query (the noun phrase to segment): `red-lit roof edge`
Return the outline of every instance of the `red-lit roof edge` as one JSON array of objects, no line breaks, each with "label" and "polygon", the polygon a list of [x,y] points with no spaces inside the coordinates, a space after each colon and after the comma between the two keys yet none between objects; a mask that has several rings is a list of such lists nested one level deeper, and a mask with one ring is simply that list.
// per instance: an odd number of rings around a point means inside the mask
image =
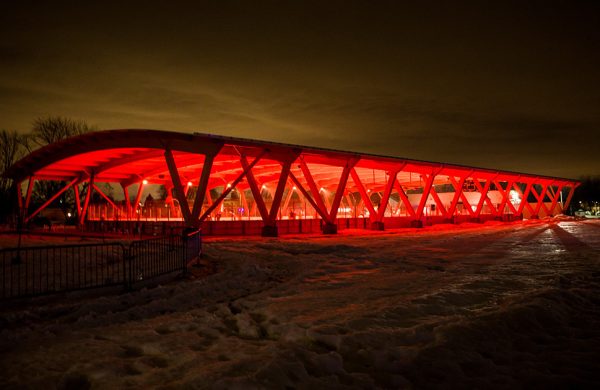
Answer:
[{"label": "red-lit roof edge", "polygon": [[265,147],[270,149],[277,148],[294,149],[317,154],[334,153],[339,156],[358,157],[377,159],[395,160],[418,164],[429,164],[438,165],[445,168],[471,169],[493,173],[502,173],[549,180],[556,180],[579,183],[576,179],[549,176],[536,174],[440,162],[405,158],[352,151],[347,151],[311,146],[290,144],[196,132],[192,133],[186,133],[163,130],[139,129],[116,129],[91,132],[69,138],[43,147],[34,151],[14,164],[3,175],[19,181],[33,174],[40,169],[57,161],[83,153],[108,149],[127,148],[154,148],[163,149],[170,146],[173,150],[187,151],[193,153],[199,153],[194,147],[204,142],[224,143],[243,146]]}]

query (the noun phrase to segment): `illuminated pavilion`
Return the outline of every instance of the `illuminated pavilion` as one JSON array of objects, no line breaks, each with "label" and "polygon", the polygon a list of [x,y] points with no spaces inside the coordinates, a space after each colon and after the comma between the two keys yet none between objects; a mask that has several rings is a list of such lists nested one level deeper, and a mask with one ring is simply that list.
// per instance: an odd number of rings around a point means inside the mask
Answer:
[{"label": "illuminated pavilion", "polygon": [[[569,179],[506,171],[269,142],[196,133],[192,134],[152,130],[107,130],[72,137],[36,150],[16,163],[6,174],[17,182],[19,206],[26,222],[31,221],[67,190],[74,192],[78,225],[83,229],[119,228],[143,225],[152,231],[169,226],[202,227],[204,234],[239,234],[271,236],[294,233],[319,232],[330,234],[346,228],[377,229],[427,225],[441,223],[480,222],[491,219],[510,220],[555,216],[567,208],[579,182]],[[64,181],[64,186],[37,209],[30,210],[34,181]],[[142,197],[144,186],[164,185],[167,197],[144,205]],[[98,183],[109,183],[123,193],[124,201],[117,201],[105,194]],[[104,198],[100,204],[91,202],[93,191]]]}]

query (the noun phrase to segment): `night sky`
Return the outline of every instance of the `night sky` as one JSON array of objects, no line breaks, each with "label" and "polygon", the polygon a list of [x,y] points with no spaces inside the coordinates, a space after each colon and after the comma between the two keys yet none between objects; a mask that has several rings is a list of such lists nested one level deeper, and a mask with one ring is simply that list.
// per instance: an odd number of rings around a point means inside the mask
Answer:
[{"label": "night sky", "polygon": [[101,129],[142,128],[211,133],[544,174],[575,178],[585,174],[600,174],[600,1],[533,2],[432,2],[286,1],[265,3],[220,1],[204,2],[189,6],[181,2],[119,2],[9,1],[0,5],[0,128],[27,132],[37,116],[58,115],[81,119]]}]

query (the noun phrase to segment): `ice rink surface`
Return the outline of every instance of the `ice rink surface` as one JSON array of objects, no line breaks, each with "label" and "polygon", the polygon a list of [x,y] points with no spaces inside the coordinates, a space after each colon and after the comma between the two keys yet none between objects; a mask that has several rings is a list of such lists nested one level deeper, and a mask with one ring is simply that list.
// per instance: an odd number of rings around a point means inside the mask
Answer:
[{"label": "ice rink surface", "polygon": [[195,270],[188,279],[130,293],[101,296],[68,295],[7,306],[0,310],[0,388],[87,388],[289,388],[566,388],[600,388],[600,222],[556,219],[503,224],[445,226],[371,233],[347,231],[337,236],[297,236],[274,239],[212,239],[205,243],[204,270]]}]

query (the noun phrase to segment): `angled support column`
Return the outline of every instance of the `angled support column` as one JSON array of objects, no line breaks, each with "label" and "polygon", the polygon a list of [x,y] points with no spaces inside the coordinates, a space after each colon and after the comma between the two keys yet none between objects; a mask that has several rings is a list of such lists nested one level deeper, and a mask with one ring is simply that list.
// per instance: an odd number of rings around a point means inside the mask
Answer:
[{"label": "angled support column", "polygon": [[[467,205],[466,209],[470,217],[475,217],[475,212],[472,207],[470,203],[463,190],[463,186],[467,178],[471,176],[472,172],[469,175],[465,176],[460,187],[459,196],[463,203],[463,206]],[[455,179],[456,178],[450,177],[450,179],[452,183],[456,190],[458,184],[457,183]]]},{"label": "angled support column", "polygon": [[479,218],[483,207],[484,202],[488,199],[487,194],[488,193],[491,182],[492,181],[488,178],[487,177],[486,182],[483,188],[481,186],[477,178],[474,177],[474,182],[476,186],[480,192],[480,198],[477,205],[475,212],[476,217]]},{"label": "angled support column", "polygon": [[570,190],[564,205],[563,207],[563,211],[567,209],[568,209],[569,206],[573,196],[575,190],[579,185],[579,183],[575,183],[577,184],[570,184]]},{"label": "angled support column", "polygon": [[439,196],[435,190],[434,186],[432,184],[431,190],[431,194],[439,210],[441,211],[443,218],[447,219],[448,215],[447,211],[444,206],[443,203],[439,197]]},{"label": "angled support column", "polygon": [[330,223],[323,228],[323,232],[326,234],[333,234],[337,233],[337,225],[336,223],[337,215],[341,202],[342,198],[344,194],[350,172],[354,167],[359,160],[353,158],[348,161],[344,167],[332,202],[329,214],[330,218]]},{"label": "angled support column", "polygon": [[553,182],[551,182],[545,186],[545,190],[542,192],[541,199],[542,207],[545,211],[547,216],[551,216],[551,211],[546,205],[544,201],[544,199],[547,195],[551,202],[552,202],[554,198],[554,196],[552,193],[551,189]]},{"label": "angled support column", "polygon": [[118,212],[118,206],[114,203],[112,199],[111,199],[105,194],[103,192],[94,182],[93,187],[96,191],[99,194],[114,208],[112,209],[116,211],[114,212]]},{"label": "angled support column", "polygon": [[481,201],[483,198],[483,203],[487,203],[490,209],[491,215],[498,216],[498,211],[491,201],[488,196],[489,189],[494,181],[492,178],[488,177],[486,179],[485,177],[486,183],[482,189],[481,185],[478,180],[473,180],[476,186],[482,195],[479,203],[478,201],[477,216],[479,217],[481,213],[483,205]]},{"label": "angled support column", "polygon": [[287,195],[283,205],[282,209],[285,214],[288,214],[288,210],[290,201],[295,191],[294,191],[292,186],[291,185]]},{"label": "angled support column", "polygon": [[[190,210],[178,170],[172,153],[170,149],[166,149],[164,155],[171,178],[172,183],[175,190],[175,196],[178,201],[182,215],[186,225],[193,226],[195,221],[192,220],[192,214]],[[137,198],[134,207],[134,214],[139,202]],[[141,182],[139,188],[142,189],[143,182]],[[140,195],[140,190],[138,190],[138,198]]]},{"label": "angled support column", "polygon": [[282,163],[282,170],[279,178],[277,187],[274,195],[272,204],[268,219],[268,224],[274,224],[278,214],[286,184],[288,179],[291,167],[292,160]]},{"label": "angled support column", "polygon": [[86,192],[86,194],[79,218],[79,226],[83,226],[87,212],[90,200],[91,200],[91,195],[93,191],[94,178],[94,174],[92,174],[89,179],[88,186]]},{"label": "angled support column", "polygon": [[551,216],[554,216],[554,212],[556,207],[562,190],[564,186],[563,184],[559,184],[557,187],[557,189],[554,194],[550,209]]},{"label": "angled support column", "polygon": [[30,204],[31,198],[32,193],[35,182],[34,178],[35,177],[31,176],[28,181],[28,185],[27,190],[24,207],[25,213],[24,211],[24,216],[27,212]]},{"label": "angled support column", "polygon": [[399,196],[404,204],[406,209],[411,217],[414,219],[416,218],[415,212],[413,207],[408,198],[401,184],[396,179],[395,183],[396,189],[399,195]]},{"label": "angled support column", "polygon": [[212,204],[213,202],[213,200],[210,192],[211,190],[212,189],[208,188],[205,194],[206,198],[208,204]]},{"label": "angled support column", "polygon": [[79,216],[81,212],[81,204],[79,187],[79,183],[76,183],[73,187],[75,199],[75,204],[77,216]]},{"label": "angled support column", "polygon": [[[129,187],[127,186],[121,185],[124,197],[127,219],[131,219],[132,218],[131,211],[131,203],[129,197],[129,190],[128,192]],[[172,193],[168,192],[169,196]],[[170,189],[166,190],[169,191],[169,190]]]},{"label": "angled support column", "polygon": [[324,222],[330,223],[334,223],[330,220],[328,212],[326,212],[327,208],[324,203],[323,199],[321,197],[320,192],[309,170],[307,165],[304,160],[300,157],[300,167],[306,180],[310,190],[313,195],[313,200],[316,202],[320,209],[325,210],[325,214],[328,215]]},{"label": "angled support column", "polygon": [[380,204],[376,218],[376,221],[372,223],[371,228],[374,230],[384,230],[384,221],[385,214],[393,188],[397,178],[398,170],[393,171],[389,172],[389,176]]},{"label": "angled support column", "polygon": [[363,203],[368,210],[370,214],[369,218],[371,222],[376,221],[377,219],[377,213],[374,209],[373,205],[367,192],[364,187],[360,178],[356,172],[356,171],[353,167],[350,172],[352,177],[353,181],[357,187],[361,196]]},{"label": "angled support column", "polygon": [[134,217],[138,210],[141,199],[141,198],[143,191],[144,184],[143,180],[140,180],[134,203],[132,209],[132,214]]},{"label": "angled support column", "polygon": [[511,210],[516,215],[516,210],[512,204],[509,200],[510,192],[513,186],[513,181],[508,179],[506,189],[503,189],[500,182],[494,179],[494,183],[500,193],[501,193],[502,197],[501,201],[498,207],[498,213],[502,216],[504,210],[507,205]]},{"label": "angled support column", "polygon": [[55,194],[36,210],[30,215],[26,218],[24,222],[26,223],[28,222],[39,213],[43,210],[67,190],[75,183],[80,179],[76,178],[67,184]]},{"label": "angled support column", "polygon": [[528,198],[529,194],[534,183],[530,182],[526,182],[526,189],[524,193],[521,192],[520,188],[516,187],[521,196],[521,203],[518,210],[520,216],[523,212],[524,208],[527,207],[531,214],[530,217],[534,215],[535,214],[534,210],[530,204],[529,205]]},{"label": "angled support column", "polygon": [[194,223],[199,224],[198,220],[202,207],[207,189],[211,171],[216,153],[213,155],[206,155],[203,165],[202,171],[193,206],[193,209],[191,214],[191,218]]},{"label": "angled support column", "polygon": [[[451,204],[447,211],[448,217],[451,218],[453,217],[458,203],[459,199],[464,196],[463,191],[463,187],[468,175],[466,176],[460,177],[458,184],[454,176],[448,176],[455,190],[455,192]],[[470,210],[470,205],[469,208]]]},{"label": "angled support column", "polygon": [[257,164],[267,151],[263,150],[255,158],[241,173],[229,186],[225,188],[223,192],[204,213],[200,216],[199,221],[200,222],[204,221],[212,211],[214,211],[226,197],[239,183],[256,164]]},{"label": "angled support column", "polygon": [[255,203],[257,207],[262,220],[266,223],[269,218],[269,214],[264,201],[262,197],[261,190],[258,185],[255,179],[251,169],[248,169],[249,165],[245,156],[243,154],[240,159],[243,169],[247,170],[246,179],[248,183],[252,193]]},{"label": "angled support column", "polygon": [[278,237],[278,228],[276,223],[277,215],[279,211],[285,188],[290,172],[292,162],[295,158],[282,163],[282,169],[274,195],[270,211],[263,227],[262,232],[262,237]]},{"label": "angled support column", "polygon": [[310,204],[324,221],[329,221],[329,216],[326,210],[320,207],[307,191],[301,184],[292,172],[290,172],[289,175],[290,178],[297,188],[302,194],[304,197]]},{"label": "angled support column", "polygon": [[242,204],[242,207],[244,211],[242,214],[242,219],[244,216],[244,214],[249,212],[248,207],[246,196],[244,190],[238,190]]},{"label": "angled support column", "polygon": [[415,216],[417,222],[415,226],[419,225],[422,226],[421,220],[426,202],[429,196],[433,183],[433,182],[436,175],[437,174],[433,173],[429,175],[423,174],[425,180],[425,184],[423,190],[422,196]]},{"label": "angled support column", "polygon": [[547,185],[545,184],[539,184],[542,188],[541,192],[541,196],[533,186],[532,189],[533,193],[537,201],[537,204],[535,208],[535,215],[538,219],[539,217],[539,213],[542,207],[544,208],[547,213],[547,208],[544,203],[544,198],[546,194],[547,189]]}]

